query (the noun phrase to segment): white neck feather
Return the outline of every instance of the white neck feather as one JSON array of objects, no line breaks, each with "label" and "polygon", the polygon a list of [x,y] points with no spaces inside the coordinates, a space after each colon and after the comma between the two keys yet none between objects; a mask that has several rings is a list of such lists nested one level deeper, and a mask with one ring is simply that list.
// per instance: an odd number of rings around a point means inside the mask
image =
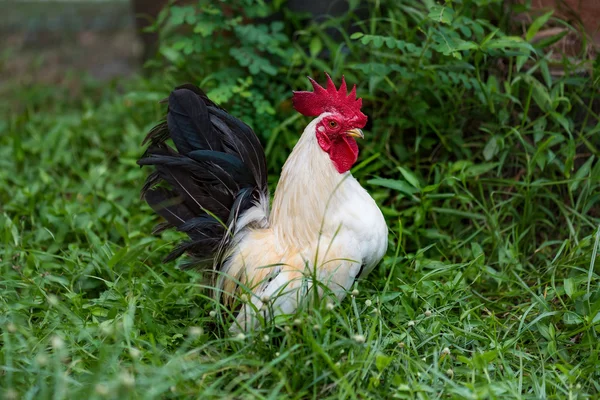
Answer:
[{"label": "white neck feather", "polygon": [[311,122],[306,128],[284,165],[275,193],[272,210],[270,217],[271,223],[279,242],[284,246],[296,247],[309,245],[317,239],[324,220],[327,216],[327,210],[336,206],[331,199],[334,190],[337,198],[340,191],[340,184],[350,173],[340,174],[335,168],[327,153],[321,149],[316,138],[316,126],[324,115]]}]

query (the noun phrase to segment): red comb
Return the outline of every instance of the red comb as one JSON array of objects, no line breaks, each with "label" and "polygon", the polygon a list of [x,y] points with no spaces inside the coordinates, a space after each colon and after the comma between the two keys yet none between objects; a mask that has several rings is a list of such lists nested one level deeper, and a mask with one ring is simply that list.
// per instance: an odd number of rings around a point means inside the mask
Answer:
[{"label": "red comb", "polygon": [[317,116],[325,112],[338,112],[356,124],[356,127],[361,128],[365,126],[367,121],[367,116],[361,112],[362,102],[361,98],[356,99],[356,85],[354,85],[350,93],[347,92],[347,86],[344,78],[342,75],[342,83],[338,91],[329,74],[325,73],[327,77],[327,88],[323,88],[316,81],[309,77],[309,79],[314,89],[314,92],[302,91],[294,91],[292,100],[295,109],[302,114],[306,116]]}]

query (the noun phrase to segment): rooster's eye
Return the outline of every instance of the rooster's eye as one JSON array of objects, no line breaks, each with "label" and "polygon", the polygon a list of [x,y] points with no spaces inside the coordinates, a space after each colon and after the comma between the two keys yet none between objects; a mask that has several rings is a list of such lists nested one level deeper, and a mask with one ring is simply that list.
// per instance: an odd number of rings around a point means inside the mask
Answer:
[{"label": "rooster's eye", "polygon": [[329,126],[332,128],[336,128],[338,125],[336,121],[331,120],[330,122],[329,120]]}]

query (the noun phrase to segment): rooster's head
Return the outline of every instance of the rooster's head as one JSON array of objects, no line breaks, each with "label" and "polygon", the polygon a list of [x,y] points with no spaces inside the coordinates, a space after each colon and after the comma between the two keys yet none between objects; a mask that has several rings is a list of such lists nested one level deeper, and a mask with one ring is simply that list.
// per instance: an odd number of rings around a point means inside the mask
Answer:
[{"label": "rooster's head", "polygon": [[314,92],[302,91],[294,91],[293,96],[293,103],[296,110],[306,116],[318,117],[315,132],[316,138],[322,150],[328,153],[338,172],[343,173],[348,171],[356,161],[358,156],[358,147],[354,138],[364,138],[361,128],[366,125],[367,116],[361,112],[362,98],[356,98],[356,86],[355,84],[349,94],[344,77],[338,90],[330,77],[327,73],[327,88],[323,87],[310,77],[309,79],[314,89]]}]

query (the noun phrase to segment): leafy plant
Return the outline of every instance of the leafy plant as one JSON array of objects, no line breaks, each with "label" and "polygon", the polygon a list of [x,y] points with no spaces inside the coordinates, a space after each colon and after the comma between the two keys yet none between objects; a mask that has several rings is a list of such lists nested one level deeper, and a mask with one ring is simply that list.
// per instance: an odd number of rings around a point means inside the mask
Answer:
[{"label": "leafy plant", "polygon": [[265,18],[273,13],[275,5],[268,5],[261,1],[242,0],[227,2],[198,1],[196,5],[174,5],[164,10],[159,19],[155,28],[160,30],[162,37],[160,53],[173,67],[171,71],[180,78],[194,80],[208,90],[208,95],[216,101],[223,104],[233,104],[235,110],[259,132],[273,130],[273,117],[276,113],[275,109],[283,97],[285,88],[282,80],[276,78],[284,68],[290,65],[293,54],[288,36],[283,32],[284,24],[280,21],[267,22]]}]

